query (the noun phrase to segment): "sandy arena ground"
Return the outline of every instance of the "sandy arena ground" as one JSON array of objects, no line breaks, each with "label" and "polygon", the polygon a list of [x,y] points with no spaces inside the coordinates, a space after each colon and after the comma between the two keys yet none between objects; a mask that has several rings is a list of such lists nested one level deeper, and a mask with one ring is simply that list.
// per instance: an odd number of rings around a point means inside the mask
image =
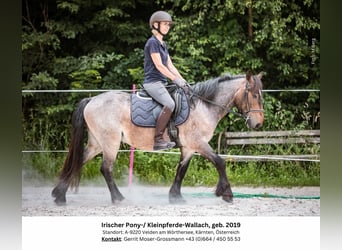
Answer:
[{"label": "sandy arena ground", "polygon": [[[41,185],[23,185],[22,192],[22,216],[320,216],[320,199],[270,198],[254,197],[256,198],[235,198],[233,203],[227,203],[213,194],[214,187],[182,187],[182,192],[183,196],[186,200],[186,204],[170,204],[168,200],[168,195],[169,187],[160,187],[156,186],[150,187],[135,185],[128,187],[119,187],[120,191],[125,196],[125,200],[115,204],[111,204],[109,192],[106,186],[100,186],[84,185],[79,187],[78,193],[68,190],[67,195],[67,204],[64,206],[58,206],[54,203],[51,193],[53,186]],[[320,187],[297,187],[291,188],[233,187],[233,193],[246,194],[264,194],[301,197],[304,196],[315,197],[320,196]]]}]

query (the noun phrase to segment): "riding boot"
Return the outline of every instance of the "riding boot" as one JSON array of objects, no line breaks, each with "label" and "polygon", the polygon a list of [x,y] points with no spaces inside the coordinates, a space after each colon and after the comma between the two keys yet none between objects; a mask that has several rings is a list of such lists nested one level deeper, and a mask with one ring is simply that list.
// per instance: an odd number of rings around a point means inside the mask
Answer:
[{"label": "riding boot", "polygon": [[167,125],[171,117],[172,113],[172,112],[169,108],[165,107],[161,110],[161,111],[156,123],[156,127],[154,141],[154,145],[153,149],[156,150],[160,150],[173,148],[176,144],[174,142],[166,141],[163,139],[163,135],[165,131]]}]

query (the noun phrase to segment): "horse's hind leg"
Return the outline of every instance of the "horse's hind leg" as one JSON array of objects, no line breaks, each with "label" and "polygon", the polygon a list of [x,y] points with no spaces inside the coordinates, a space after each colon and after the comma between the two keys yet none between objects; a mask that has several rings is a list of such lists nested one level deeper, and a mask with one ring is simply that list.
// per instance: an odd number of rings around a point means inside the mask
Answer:
[{"label": "horse's hind leg", "polygon": [[83,160],[83,164],[85,164],[92,159],[102,151],[102,150],[96,139],[90,130],[89,132],[88,130],[88,142],[84,150]]},{"label": "horse's hind leg", "polygon": [[112,203],[115,203],[116,201],[120,201],[124,199],[123,195],[120,192],[117,186],[114,181],[113,176],[113,164],[114,164],[117,153],[117,149],[109,153],[105,152],[103,152],[103,160],[102,165],[100,170],[101,170],[102,175],[103,175],[109,189],[111,196]]},{"label": "horse's hind leg", "polygon": [[185,175],[193,155],[193,152],[188,151],[184,148],[182,148],[181,151],[181,156],[180,161],[178,165],[177,170],[174,181],[170,189],[169,194],[169,202],[172,203],[181,203],[185,202],[181,194],[181,187],[182,181]]},{"label": "horse's hind leg", "polygon": [[[74,167],[78,166],[79,170],[80,173],[83,165],[94,157],[101,152],[101,149],[98,144],[96,140],[92,135],[91,133],[88,133],[88,143],[82,154],[82,161],[79,165],[72,165],[72,161],[73,157],[69,156],[66,161],[65,164],[67,166],[69,165]],[[66,193],[70,185],[72,180],[72,175],[67,178],[61,176],[59,181],[56,187],[55,187],[52,192],[52,196],[56,198],[55,199],[56,204],[60,205],[64,205],[66,202]],[[64,172],[68,173],[72,173],[72,168]],[[78,185],[75,186],[76,192],[78,188]],[[81,152],[77,152],[76,154],[78,158],[79,153]],[[65,177],[68,174],[64,174]]]}]

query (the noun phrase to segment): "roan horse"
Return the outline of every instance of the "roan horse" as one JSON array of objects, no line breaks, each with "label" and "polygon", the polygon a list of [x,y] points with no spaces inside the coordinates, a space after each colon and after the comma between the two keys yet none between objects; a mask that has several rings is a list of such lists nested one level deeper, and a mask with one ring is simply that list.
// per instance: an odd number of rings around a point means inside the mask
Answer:
[{"label": "roan horse", "polygon": [[[61,204],[66,203],[66,192],[70,186],[79,186],[82,166],[97,155],[102,153],[103,161],[100,170],[108,186],[113,204],[124,199],[113,178],[113,167],[121,142],[129,144],[139,149],[151,151],[153,147],[154,128],[147,128],[139,127],[133,124],[130,115],[131,103],[130,93],[109,91],[90,98],[82,99],[72,116],[71,142],[68,153],[57,184],[52,193],[56,203]],[[217,197],[221,195],[223,200],[229,202],[233,201],[233,195],[226,171],[225,161],[217,155],[208,143],[211,139],[218,122],[230,112],[233,107],[237,107],[239,114],[245,118],[247,126],[252,129],[257,129],[262,126],[264,119],[262,100],[262,74],[254,75],[247,73],[246,75],[233,77],[223,76],[193,85],[192,92],[192,106],[188,119],[178,127],[179,143],[181,154],[174,181],[169,192],[169,199],[171,203],[184,201],[181,194],[181,185],[192,157],[196,152],[213,163],[217,170],[219,178],[215,193]],[[87,145],[84,149],[84,136],[87,129],[88,137]]]}]

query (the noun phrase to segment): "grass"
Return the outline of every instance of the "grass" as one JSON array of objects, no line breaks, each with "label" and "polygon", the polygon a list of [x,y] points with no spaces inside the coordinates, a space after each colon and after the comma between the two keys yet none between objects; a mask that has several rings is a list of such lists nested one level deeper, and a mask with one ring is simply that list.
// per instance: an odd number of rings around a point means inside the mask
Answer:
[{"label": "grass", "polygon": [[[226,162],[226,168],[228,177],[232,185],[267,186],[320,186],[320,163],[314,162],[279,161],[261,162],[252,162]],[[141,182],[145,184],[160,185],[170,185],[173,181],[179,159],[179,155],[169,154],[159,154],[143,152],[135,152],[134,171],[134,175]],[[55,180],[63,164],[66,155],[63,153],[37,153],[33,154],[25,154],[23,158],[23,169],[26,173],[25,178],[29,179],[33,179],[38,176],[45,180]],[[218,176],[216,169],[211,163],[199,156],[194,156],[188,170],[183,182],[183,186],[213,186],[217,184]],[[118,184],[127,183],[127,179],[129,167],[129,152],[119,153],[113,170],[114,177]],[[100,171],[102,156],[97,156],[83,167],[82,176],[82,180],[86,181],[93,180],[97,180],[102,177]],[[232,150],[231,154],[237,153]],[[248,150],[244,153],[249,154]],[[256,149],[249,149],[255,151]]]}]

